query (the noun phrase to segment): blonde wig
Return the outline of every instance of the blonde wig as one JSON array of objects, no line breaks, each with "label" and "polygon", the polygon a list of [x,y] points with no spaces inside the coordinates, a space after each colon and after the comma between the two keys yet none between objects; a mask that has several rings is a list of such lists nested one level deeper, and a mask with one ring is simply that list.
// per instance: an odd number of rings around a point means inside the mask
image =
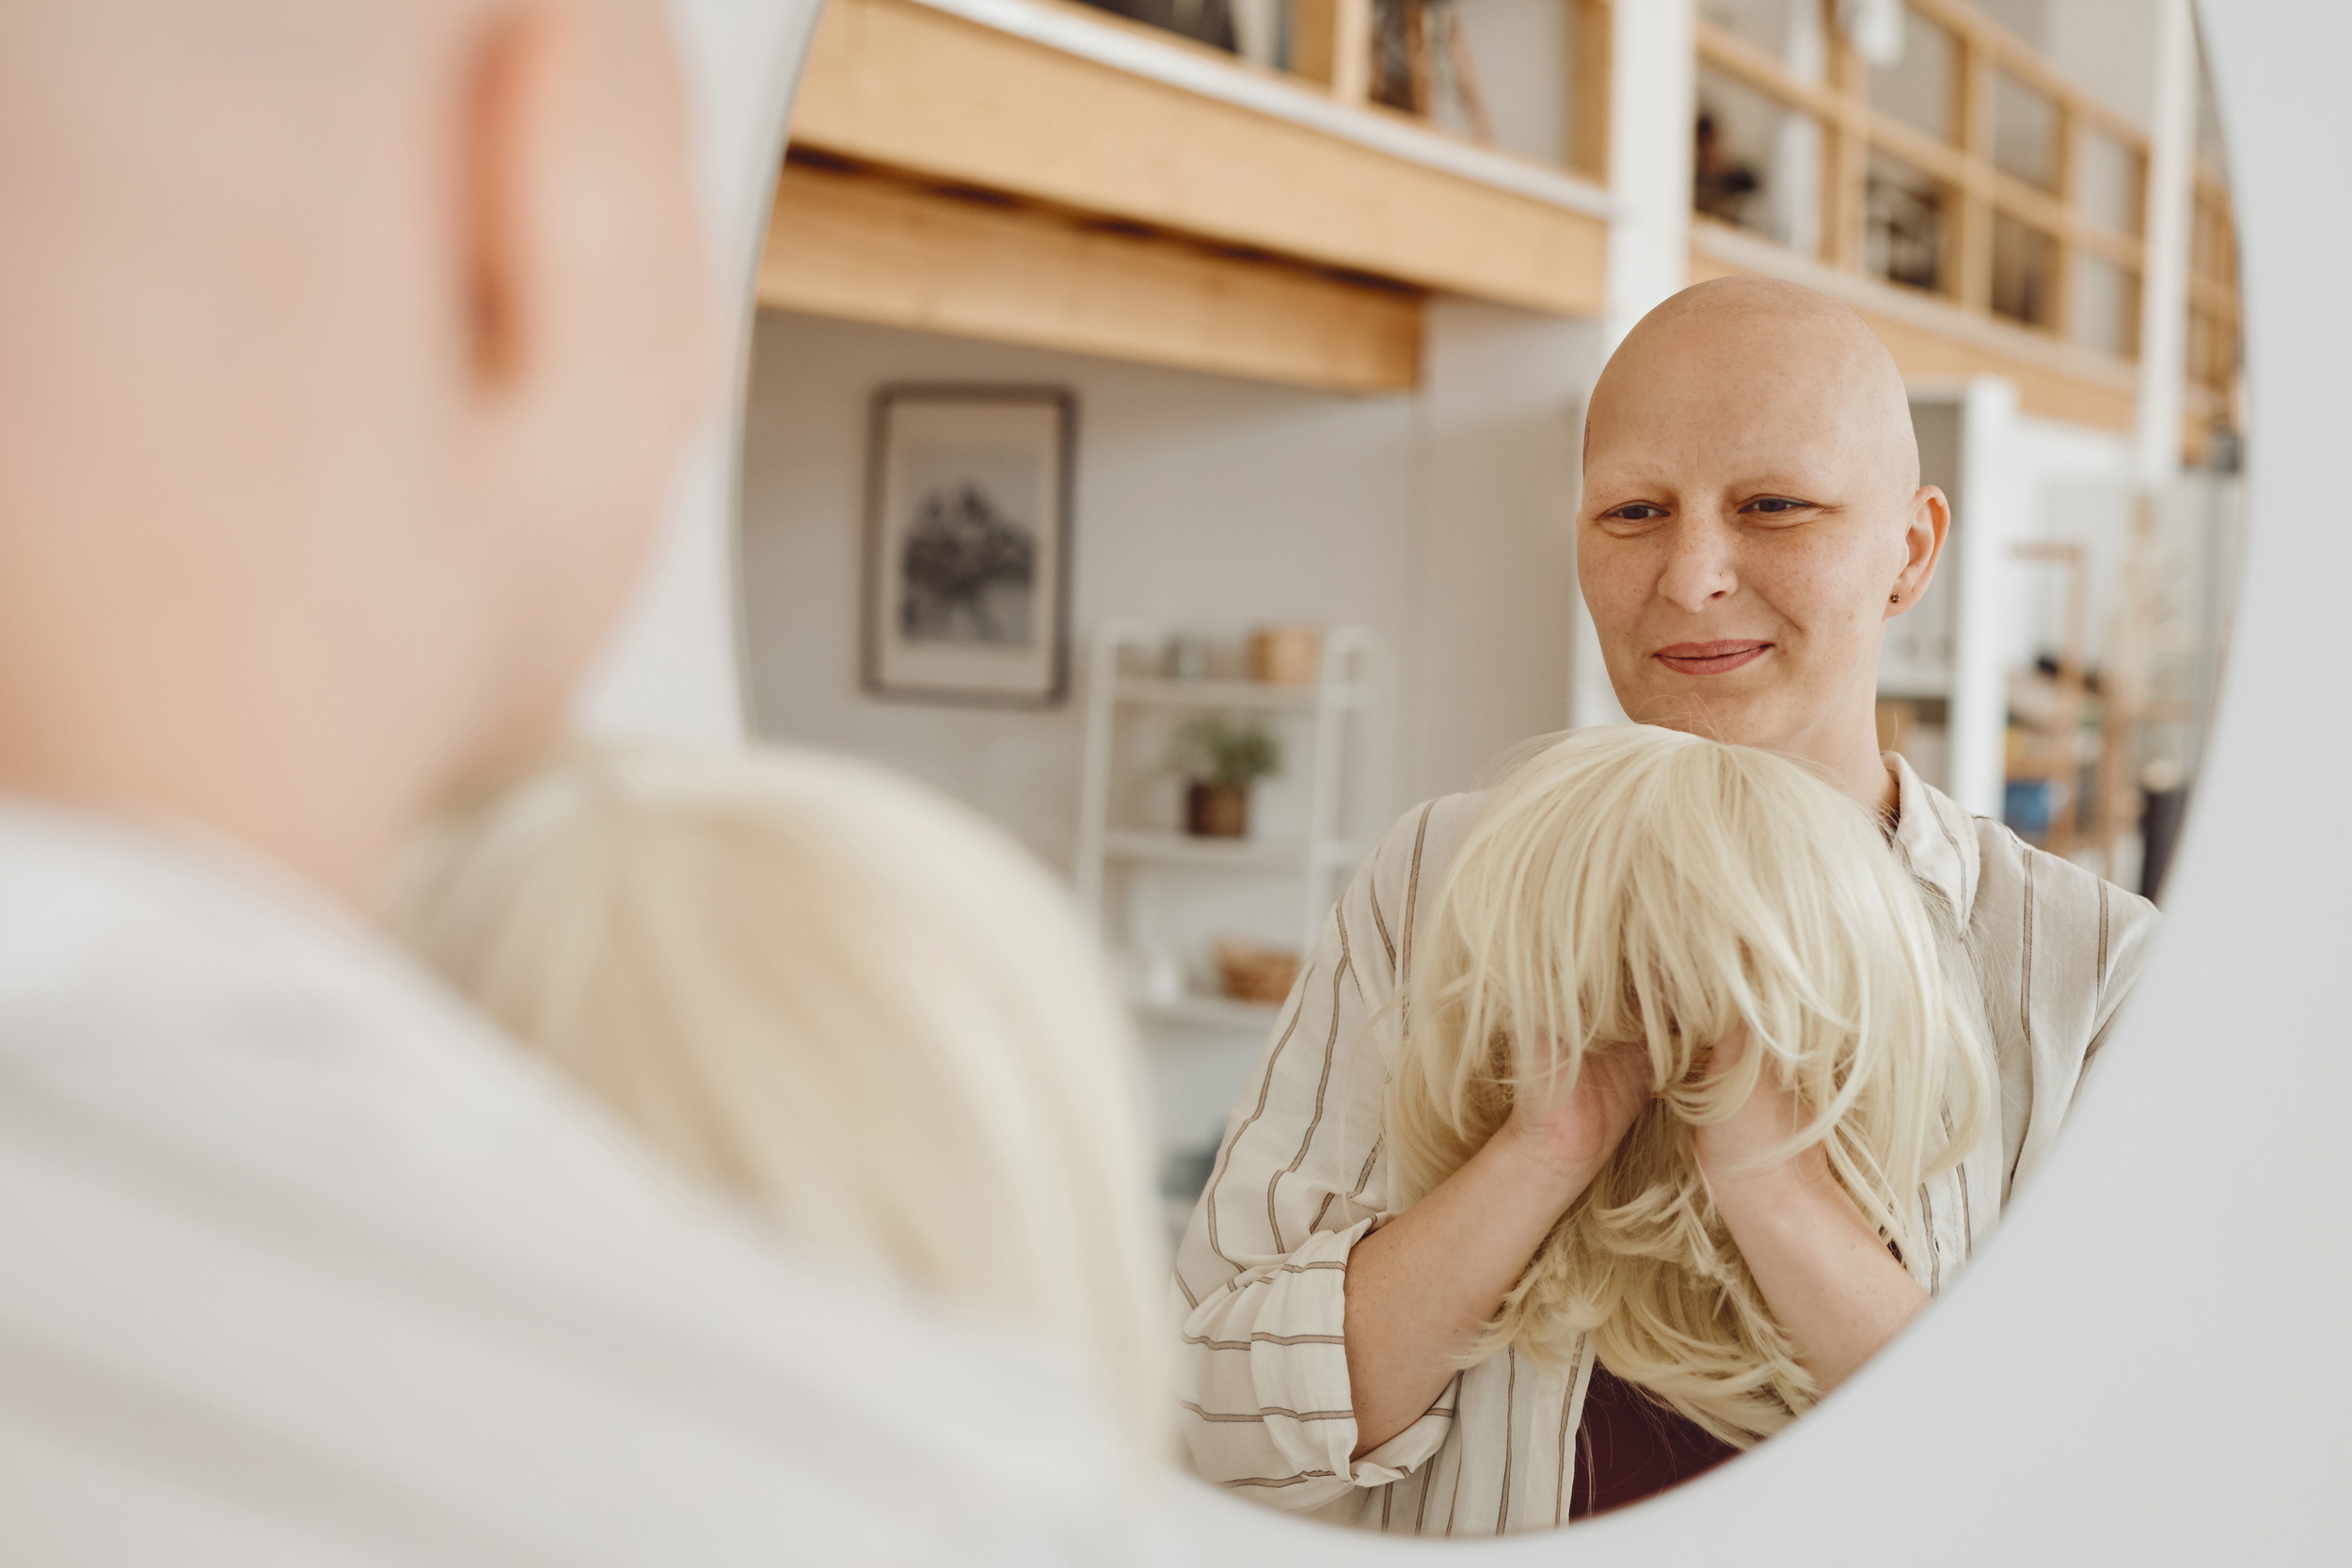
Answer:
[{"label": "blonde wig", "polygon": [[[1728,1118],[1766,1071],[1774,1074],[1811,1117],[1788,1151],[1820,1143],[1842,1188],[1924,1284],[1928,1247],[1918,1191],[1924,1179],[1958,1162],[1983,1125],[1990,1093],[1979,1006],[1943,902],[1908,875],[1867,811],[1786,758],[1662,729],[1616,725],[1552,740],[1507,776],[1468,834],[1416,951],[1405,1000],[1405,1044],[1386,1108],[1400,1203],[1414,1201],[1462,1165],[1503,1123],[1522,1085],[1565,1091],[1594,1051],[1615,1041],[1646,1052],[1652,1096],[1609,1163],[1545,1241],[1474,1355],[1509,1346],[1557,1362],[1588,1332],[1603,1365],[1725,1440],[1743,1447],[1776,1430],[1818,1397],[1719,1218],[1693,1156],[1692,1128]],[[1744,1021],[1750,1044],[1734,1069],[1709,1079],[1710,1047]]]},{"label": "blonde wig", "polygon": [[1013,1321],[1089,1356],[1148,1445],[1157,1447],[1166,1406],[1158,1333],[1166,1265],[1151,1204],[1136,1044],[1090,939],[1059,887],[994,829],[912,784],[846,760],[792,752],[706,754],[641,751],[583,753],[434,834],[413,852],[393,901],[394,923],[420,954],[528,1046],[577,1081],[694,1177],[738,1195],[788,1233],[892,1273],[961,1307]]}]

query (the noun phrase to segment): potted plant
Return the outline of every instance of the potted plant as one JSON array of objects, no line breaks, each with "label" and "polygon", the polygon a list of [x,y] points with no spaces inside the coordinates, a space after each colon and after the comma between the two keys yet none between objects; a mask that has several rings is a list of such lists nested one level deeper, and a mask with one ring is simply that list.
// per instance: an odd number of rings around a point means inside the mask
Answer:
[{"label": "potted plant", "polygon": [[1260,779],[1278,773],[1283,763],[1280,740],[1260,721],[1238,721],[1212,713],[1188,721],[1176,735],[1175,768],[1186,778],[1186,829],[1191,834],[1237,838],[1248,833],[1250,786]]}]

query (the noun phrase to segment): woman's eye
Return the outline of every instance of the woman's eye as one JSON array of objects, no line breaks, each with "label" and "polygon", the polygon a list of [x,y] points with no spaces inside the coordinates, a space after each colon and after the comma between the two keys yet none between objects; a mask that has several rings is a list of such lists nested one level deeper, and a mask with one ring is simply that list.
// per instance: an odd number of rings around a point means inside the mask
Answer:
[{"label": "woman's eye", "polygon": [[1749,510],[1769,515],[1804,509],[1806,503],[1787,498],[1762,498],[1750,503]]},{"label": "woman's eye", "polygon": [[1635,522],[1644,521],[1665,515],[1663,509],[1645,503],[1631,503],[1610,511],[1607,515],[1613,519]]}]

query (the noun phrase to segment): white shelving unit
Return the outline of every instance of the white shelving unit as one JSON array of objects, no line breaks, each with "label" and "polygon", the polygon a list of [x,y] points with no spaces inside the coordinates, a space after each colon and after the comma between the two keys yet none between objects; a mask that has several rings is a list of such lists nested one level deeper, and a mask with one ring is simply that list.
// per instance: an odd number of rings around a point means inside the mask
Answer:
[{"label": "white shelving unit", "polygon": [[[1375,704],[1370,682],[1371,634],[1360,628],[1335,628],[1324,636],[1320,679],[1311,686],[1283,686],[1232,679],[1175,679],[1137,673],[1138,667],[1157,664],[1166,639],[1156,627],[1117,621],[1096,628],[1087,658],[1086,731],[1075,877],[1078,892],[1115,949],[1127,948],[1139,932],[1158,930],[1153,909],[1165,877],[1219,874],[1254,878],[1268,887],[1293,878],[1302,952],[1312,941],[1340,887],[1372,846],[1345,832],[1346,780],[1349,768],[1360,769]],[[1151,766],[1125,743],[1142,721],[1219,711],[1254,713],[1290,721],[1288,776],[1304,783],[1304,819],[1260,834],[1263,816],[1253,806],[1253,834],[1234,840],[1194,836],[1164,826],[1120,819],[1135,815],[1135,770]],[[1136,1003],[1144,1020],[1191,1027],[1263,1033],[1279,1008],[1190,990],[1176,1000]],[[1218,931],[1200,931],[1184,945],[1201,947]]]}]

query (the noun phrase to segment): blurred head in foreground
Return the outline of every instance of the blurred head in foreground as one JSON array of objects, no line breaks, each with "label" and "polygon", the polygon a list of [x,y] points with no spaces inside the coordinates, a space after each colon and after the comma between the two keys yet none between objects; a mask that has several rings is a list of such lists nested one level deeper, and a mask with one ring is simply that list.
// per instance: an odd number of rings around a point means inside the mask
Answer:
[{"label": "blurred head in foreground", "polygon": [[1159,1325],[1165,1265],[1151,1213],[1135,1045],[1094,949],[1061,890],[993,829],[905,781],[845,760],[794,752],[724,753],[583,752],[431,836],[407,866],[395,922],[430,962],[522,1041],[575,1079],[692,1175],[739,1196],[787,1233],[882,1267],[954,1304],[1010,1322],[1089,1354],[1150,1446],[1166,1425]]},{"label": "blurred head in foreground", "polygon": [[[1790,1149],[1821,1143],[1836,1180],[1923,1283],[1926,1256],[1920,1182],[1964,1154],[1987,1115],[1988,1076],[1975,990],[1939,895],[1922,893],[1862,805],[1782,756],[1659,728],[1617,725],[1565,735],[1520,765],[1493,794],[1457,855],[1409,981],[1406,1046],[1391,1091],[1389,1130],[1409,1202],[1459,1168],[1505,1120],[1521,1085],[1575,1079],[1595,1051],[1626,1048],[1646,1055],[1651,1097],[1609,1164],[1544,1243],[1477,1354],[1513,1344],[1542,1358],[1565,1360],[1577,1334],[1592,1333],[1602,1363],[1727,1441],[1743,1446],[1776,1430],[1818,1397],[1719,1218],[1693,1152],[1692,1128],[1730,1118],[1763,1073],[1772,1073],[1810,1117]],[[1744,1023],[1749,1044],[1729,1071],[1710,1072],[1711,1047]]]},{"label": "blurred head in foreground", "polygon": [[0,788],[236,838],[357,901],[409,824],[456,782],[544,748],[639,566],[683,446],[714,390],[703,243],[690,182],[683,101],[661,7],[646,0],[81,0],[0,7]]}]

